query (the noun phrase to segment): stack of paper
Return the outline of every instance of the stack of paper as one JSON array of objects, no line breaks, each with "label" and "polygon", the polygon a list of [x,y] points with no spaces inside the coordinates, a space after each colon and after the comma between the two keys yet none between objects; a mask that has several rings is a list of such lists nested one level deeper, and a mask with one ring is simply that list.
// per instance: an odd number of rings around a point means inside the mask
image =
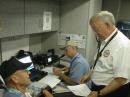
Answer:
[{"label": "stack of paper", "polygon": [[59,93],[70,92],[70,90],[69,89],[59,85],[58,85],[53,89],[54,93]]},{"label": "stack of paper", "polygon": [[83,96],[87,97],[90,93],[91,91],[86,84],[82,84],[78,85],[72,86],[67,86],[70,90],[71,91],[76,95],[79,96]]}]

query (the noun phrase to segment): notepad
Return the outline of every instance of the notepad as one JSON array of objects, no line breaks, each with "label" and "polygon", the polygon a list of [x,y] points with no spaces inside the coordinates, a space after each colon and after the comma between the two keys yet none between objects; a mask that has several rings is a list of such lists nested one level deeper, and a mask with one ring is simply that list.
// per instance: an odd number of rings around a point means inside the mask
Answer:
[{"label": "notepad", "polygon": [[60,83],[61,80],[57,78],[59,77],[52,75],[47,75],[47,76],[43,78],[40,80],[39,79],[39,83],[47,84],[48,85],[52,88],[53,88],[59,83]]},{"label": "notepad", "polygon": [[79,96],[83,96],[87,97],[90,93],[91,91],[86,84],[82,84],[78,85],[72,86],[67,86],[70,90],[71,91],[76,95]]}]

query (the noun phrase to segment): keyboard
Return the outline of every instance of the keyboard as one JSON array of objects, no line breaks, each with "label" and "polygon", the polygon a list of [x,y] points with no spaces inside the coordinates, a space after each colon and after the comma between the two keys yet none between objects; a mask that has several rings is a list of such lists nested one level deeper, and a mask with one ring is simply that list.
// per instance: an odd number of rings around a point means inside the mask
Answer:
[{"label": "keyboard", "polygon": [[35,70],[31,71],[30,78],[32,82],[37,81],[38,81],[44,77],[48,74],[47,72],[34,69]]}]

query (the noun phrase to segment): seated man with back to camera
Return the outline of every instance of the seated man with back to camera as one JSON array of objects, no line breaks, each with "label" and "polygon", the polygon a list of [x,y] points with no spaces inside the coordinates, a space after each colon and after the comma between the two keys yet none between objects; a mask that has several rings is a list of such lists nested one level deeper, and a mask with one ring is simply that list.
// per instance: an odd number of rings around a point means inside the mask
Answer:
[{"label": "seated man with back to camera", "polygon": [[[79,83],[80,77],[87,73],[89,73],[90,69],[89,65],[85,58],[80,54],[78,53],[77,48],[78,50],[77,45],[78,44],[74,41],[68,41],[66,45],[66,47],[64,47],[64,51],[65,55],[69,57],[71,59],[70,66],[68,69],[66,68],[61,69],[56,67],[53,68],[53,70],[54,74],[60,77],[65,83],[70,85],[74,85]],[[66,75],[65,74],[66,71],[69,71],[69,75],[68,76]],[[88,86],[92,85],[89,83],[91,82],[86,83],[88,84]]]},{"label": "seated man with back to camera", "polygon": [[[5,93],[4,91],[4,96],[2,97],[35,97],[31,95],[30,94],[27,90],[27,88],[31,83],[31,81],[29,77],[29,73],[31,73],[26,69],[32,64],[30,63],[22,63],[18,61],[15,57],[11,57],[10,59],[3,62],[0,67],[0,73],[5,82],[6,86]],[[45,97],[53,97],[47,90],[43,90],[42,93],[42,95],[43,93]]]}]

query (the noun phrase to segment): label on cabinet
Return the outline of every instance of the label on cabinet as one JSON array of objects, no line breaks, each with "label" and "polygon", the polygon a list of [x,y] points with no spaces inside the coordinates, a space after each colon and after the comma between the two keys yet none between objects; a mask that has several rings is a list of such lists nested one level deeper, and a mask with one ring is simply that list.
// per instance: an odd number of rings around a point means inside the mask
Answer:
[{"label": "label on cabinet", "polygon": [[43,14],[43,31],[46,31],[51,30],[52,26],[51,28],[52,24],[52,12],[46,11],[44,11]]}]

